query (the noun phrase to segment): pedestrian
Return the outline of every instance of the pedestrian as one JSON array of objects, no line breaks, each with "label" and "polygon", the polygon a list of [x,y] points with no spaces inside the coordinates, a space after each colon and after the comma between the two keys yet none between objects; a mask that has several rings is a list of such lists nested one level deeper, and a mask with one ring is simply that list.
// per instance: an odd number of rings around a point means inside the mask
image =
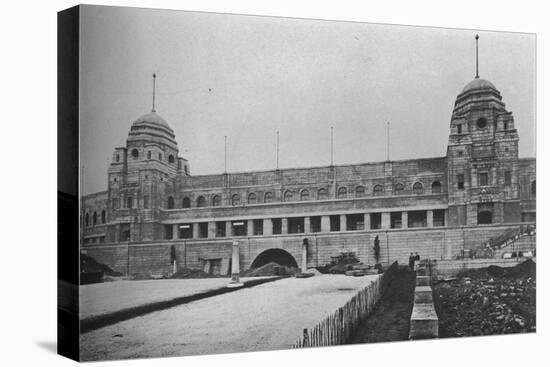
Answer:
[{"label": "pedestrian", "polygon": [[420,259],[420,257],[418,253],[419,252],[416,252],[414,258],[414,269],[415,271],[419,268],[418,267]]},{"label": "pedestrian", "polygon": [[411,251],[409,258],[409,267],[411,271],[414,271],[415,257]]}]

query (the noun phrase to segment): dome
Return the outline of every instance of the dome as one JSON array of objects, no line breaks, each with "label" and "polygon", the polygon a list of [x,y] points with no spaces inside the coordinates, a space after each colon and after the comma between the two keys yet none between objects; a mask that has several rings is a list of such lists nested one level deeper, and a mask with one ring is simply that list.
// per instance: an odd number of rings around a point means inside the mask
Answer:
[{"label": "dome", "polygon": [[138,124],[147,123],[160,125],[171,130],[170,126],[168,124],[165,119],[164,119],[159,115],[155,112],[154,111],[143,115],[136,120],[134,121],[134,125]]},{"label": "dome", "polygon": [[464,88],[461,93],[464,93],[472,90],[483,89],[492,89],[496,90],[496,87],[489,81],[485,79],[480,78],[476,78],[467,84]]},{"label": "dome", "polygon": [[154,111],[143,115],[134,121],[131,126],[127,141],[129,143],[141,143],[145,142],[150,143],[154,143],[167,145],[177,150],[177,145],[174,132],[163,118]]}]

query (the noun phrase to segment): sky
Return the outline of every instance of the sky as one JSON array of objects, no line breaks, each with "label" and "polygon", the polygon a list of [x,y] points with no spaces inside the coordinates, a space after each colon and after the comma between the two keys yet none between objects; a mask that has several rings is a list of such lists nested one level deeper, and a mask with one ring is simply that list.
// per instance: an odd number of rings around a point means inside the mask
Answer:
[{"label": "sky", "polygon": [[81,14],[80,108],[82,191],[85,195],[107,189],[107,172],[114,148],[124,146],[132,122],[152,109],[152,74],[156,73],[156,110],[174,130],[181,155],[189,160],[192,175],[217,174],[224,172],[224,135],[228,140],[228,172],[276,169],[276,133],[280,133],[279,166],[285,168],[329,165],[331,158],[331,126],[334,132],[334,164],[348,164],[386,160],[386,125],[390,122],[390,160],[445,156],[451,116],[456,96],[475,75],[475,35],[479,34],[479,63],[480,77],[490,80],[502,94],[507,110],[513,112],[520,139],[519,157],[535,157],[536,87],[535,36],[530,34],[360,23],[131,8],[85,6]]}]

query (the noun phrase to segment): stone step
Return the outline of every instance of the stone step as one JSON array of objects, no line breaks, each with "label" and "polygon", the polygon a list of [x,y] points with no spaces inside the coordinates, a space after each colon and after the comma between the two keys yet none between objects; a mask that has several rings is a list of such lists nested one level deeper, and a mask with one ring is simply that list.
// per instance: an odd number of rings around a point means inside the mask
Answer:
[{"label": "stone step", "polygon": [[418,276],[417,274],[416,279],[416,286],[430,286],[430,277],[428,276]]},{"label": "stone step", "polygon": [[414,303],[417,304],[423,304],[432,303],[433,301],[432,288],[429,286],[418,286],[415,288]]},{"label": "stone step", "polygon": [[410,321],[410,328],[409,339],[414,339],[437,338],[439,330],[438,323],[438,318],[433,303],[428,303],[418,304],[414,303]]}]

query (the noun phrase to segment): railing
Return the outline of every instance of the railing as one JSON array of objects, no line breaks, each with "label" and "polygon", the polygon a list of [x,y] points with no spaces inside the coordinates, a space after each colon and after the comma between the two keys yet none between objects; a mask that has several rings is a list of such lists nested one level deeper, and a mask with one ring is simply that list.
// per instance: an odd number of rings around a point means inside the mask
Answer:
[{"label": "railing", "polygon": [[395,261],[383,274],[351,298],[348,302],[311,329],[304,329],[302,337],[297,342],[292,345],[292,348],[300,348],[339,345],[347,343],[361,322],[365,320],[370,314],[386,288],[398,269],[398,265]]}]

